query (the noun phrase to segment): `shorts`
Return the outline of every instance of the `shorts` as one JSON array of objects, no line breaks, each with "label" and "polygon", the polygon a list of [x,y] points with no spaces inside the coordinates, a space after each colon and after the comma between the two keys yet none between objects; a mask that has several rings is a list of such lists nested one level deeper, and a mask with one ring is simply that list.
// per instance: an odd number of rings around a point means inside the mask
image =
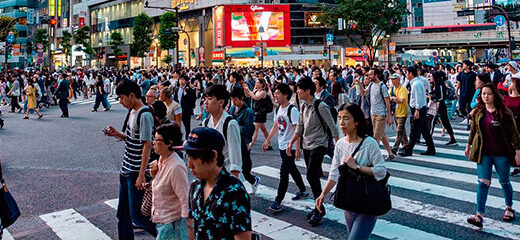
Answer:
[{"label": "shorts", "polygon": [[266,123],[267,119],[267,113],[257,112],[255,112],[255,117],[254,122],[257,123]]},{"label": "shorts", "polygon": [[371,115],[372,122],[374,134],[374,140],[375,138],[377,142],[381,141],[384,135],[385,135],[386,115]]},{"label": "shorts", "polygon": [[158,234],[156,240],[181,240],[188,239],[187,228],[186,220],[182,218],[174,222],[167,224],[156,223],[156,227]]}]

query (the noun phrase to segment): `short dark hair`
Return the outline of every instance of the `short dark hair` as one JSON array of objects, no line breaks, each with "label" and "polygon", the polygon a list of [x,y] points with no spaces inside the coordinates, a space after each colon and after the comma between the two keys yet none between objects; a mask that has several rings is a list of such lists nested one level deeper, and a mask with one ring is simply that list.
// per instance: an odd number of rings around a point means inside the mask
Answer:
[{"label": "short dark hair", "polygon": [[415,67],[411,66],[409,67],[407,67],[408,74],[409,73],[410,73],[415,77],[417,77],[417,69]]},{"label": "short dark hair", "polygon": [[214,97],[218,99],[216,100],[224,100],[224,102],[223,107],[227,106],[227,105],[229,98],[229,93],[224,85],[217,84],[207,88],[207,90],[205,92],[205,96]]},{"label": "short dark hair", "polygon": [[354,104],[346,103],[342,105],[341,105],[339,109],[338,108],[338,113],[341,111],[347,111],[353,116],[354,120],[357,124],[356,130],[356,134],[360,137],[365,137],[367,134],[367,123],[362,110],[359,106],[360,105]]},{"label": "short dark hair", "polygon": [[491,81],[491,79],[489,74],[487,73],[481,73],[483,74],[479,74],[478,77],[480,80],[481,81],[484,83],[492,82]]},{"label": "short dark hair", "polygon": [[230,97],[234,98],[238,98],[242,100],[246,98],[245,97],[244,89],[240,87],[234,87],[231,92],[230,95]]},{"label": "short dark hair", "polygon": [[304,91],[309,90],[311,95],[315,95],[314,94],[316,90],[316,87],[313,81],[307,78],[304,78],[299,81],[297,85],[298,88]]},{"label": "short dark hair", "polygon": [[122,81],[117,85],[116,90],[116,95],[123,95],[128,96],[132,93],[134,93],[135,96],[140,99],[141,95],[141,90],[139,86],[136,82],[130,81]]},{"label": "short dark hair", "polygon": [[472,62],[469,60],[465,60],[464,59],[463,64],[465,64],[470,67],[473,66],[473,62]]},{"label": "short dark hair", "polygon": [[319,86],[325,88],[327,84],[327,82],[323,77],[319,76],[320,77],[316,77],[315,80],[318,81]]},{"label": "short dark hair", "polygon": [[167,110],[166,106],[163,102],[159,101],[156,101],[151,104],[151,108],[153,109],[153,114],[160,120],[164,119],[165,118],[167,114]]},{"label": "short dark hair", "polygon": [[279,90],[281,94],[287,96],[287,99],[290,100],[292,96],[293,93],[288,84],[282,83],[281,83],[276,86],[275,90]]},{"label": "short dark hair", "polygon": [[[214,155],[214,154],[213,150],[186,150],[186,154],[190,157],[198,159],[201,159],[202,163],[206,163],[211,161],[213,159]],[[225,158],[222,152],[216,151],[217,153],[217,166],[221,167],[224,166],[224,162]]]},{"label": "short dark hair", "polygon": [[237,72],[235,71],[236,72],[232,72],[231,75],[234,79],[235,77],[236,82],[244,81],[243,80],[243,76]]},{"label": "short dark hair", "polygon": [[180,146],[183,144],[182,135],[181,129],[178,124],[174,123],[167,123],[169,124],[164,124],[156,128],[156,133],[162,136],[165,144],[169,145],[168,150],[173,151],[173,146]]}]

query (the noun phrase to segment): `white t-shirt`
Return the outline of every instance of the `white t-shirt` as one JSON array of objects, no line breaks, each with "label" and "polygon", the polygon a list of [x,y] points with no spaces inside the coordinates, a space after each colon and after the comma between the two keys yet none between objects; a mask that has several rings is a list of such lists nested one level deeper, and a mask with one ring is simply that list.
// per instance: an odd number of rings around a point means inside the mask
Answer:
[{"label": "white t-shirt", "polygon": [[[288,110],[291,105],[289,105],[284,108],[280,107],[277,112],[276,111],[274,115],[274,119],[278,124],[278,144],[280,150],[285,150],[287,147],[295,132],[294,126],[298,124],[299,118],[299,112],[296,107],[292,107],[291,112],[290,121],[289,119]],[[295,145],[293,145],[292,150],[295,150]]]}]

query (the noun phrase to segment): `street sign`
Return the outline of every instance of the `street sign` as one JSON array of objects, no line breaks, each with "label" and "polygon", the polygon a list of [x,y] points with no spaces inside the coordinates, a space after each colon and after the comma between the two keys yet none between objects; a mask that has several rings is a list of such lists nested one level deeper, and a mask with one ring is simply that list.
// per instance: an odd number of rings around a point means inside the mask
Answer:
[{"label": "street sign", "polygon": [[434,51],[433,50],[432,55],[434,58],[438,56],[438,55],[437,51]]},{"label": "street sign", "polygon": [[43,49],[43,44],[41,43],[37,43],[37,49]]},{"label": "street sign", "polygon": [[329,34],[326,35],[326,40],[332,42],[334,39],[334,35],[329,33]]},{"label": "street sign", "polygon": [[506,20],[504,16],[502,15],[497,15],[494,19],[494,24],[495,22],[496,26],[500,26],[499,27],[504,25],[506,22]]},{"label": "street sign", "polygon": [[37,64],[41,65],[42,63],[43,65],[43,61],[44,62],[42,58],[38,58],[37,60]]},{"label": "street sign", "polygon": [[12,43],[15,41],[15,37],[13,32],[9,32],[8,36],[7,37],[7,42]]},{"label": "street sign", "polygon": [[368,58],[368,54],[364,54],[363,57],[364,60],[367,60]]},{"label": "street sign", "polygon": [[459,17],[470,16],[475,15],[475,11],[474,10],[470,10],[466,9],[467,10],[457,11],[457,16]]},{"label": "street sign", "polygon": [[38,58],[43,58],[44,55],[43,52],[38,52],[37,54]]}]

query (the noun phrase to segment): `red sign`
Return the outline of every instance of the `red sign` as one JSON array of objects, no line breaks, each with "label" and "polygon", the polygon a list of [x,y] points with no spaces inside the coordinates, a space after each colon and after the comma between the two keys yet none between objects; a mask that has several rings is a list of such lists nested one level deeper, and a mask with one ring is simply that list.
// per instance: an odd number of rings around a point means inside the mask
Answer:
[{"label": "red sign", "polygon": [[362,56],[364,52],[363,51],[362,49],[358,48],[345,48],[345,56]]},{"label": "red sign", "polygon": [[225,59],[225,55],[223,51],[214,51],[212,54],[212,60],[223,60]]},{"label": "red sign", "polygon": [[214,9],[215,14],[214,15],[214,42],[216,47],[219,47],[224,46],[224,8],[223,6],[219,6]]},{"label": "red sign", "polygon": [[258,42],[263,41],[270,47],[291,46],[290,13],[290,5],[224,5],[225,35],[225,45],[233,47],[250,47],[255,46]]},{"label": "red sign", "polygon": [[78,19],[79,24],[79,28],[81,28],[85,26],[85,18],[83,17],[79,17],[79,21]]}]

